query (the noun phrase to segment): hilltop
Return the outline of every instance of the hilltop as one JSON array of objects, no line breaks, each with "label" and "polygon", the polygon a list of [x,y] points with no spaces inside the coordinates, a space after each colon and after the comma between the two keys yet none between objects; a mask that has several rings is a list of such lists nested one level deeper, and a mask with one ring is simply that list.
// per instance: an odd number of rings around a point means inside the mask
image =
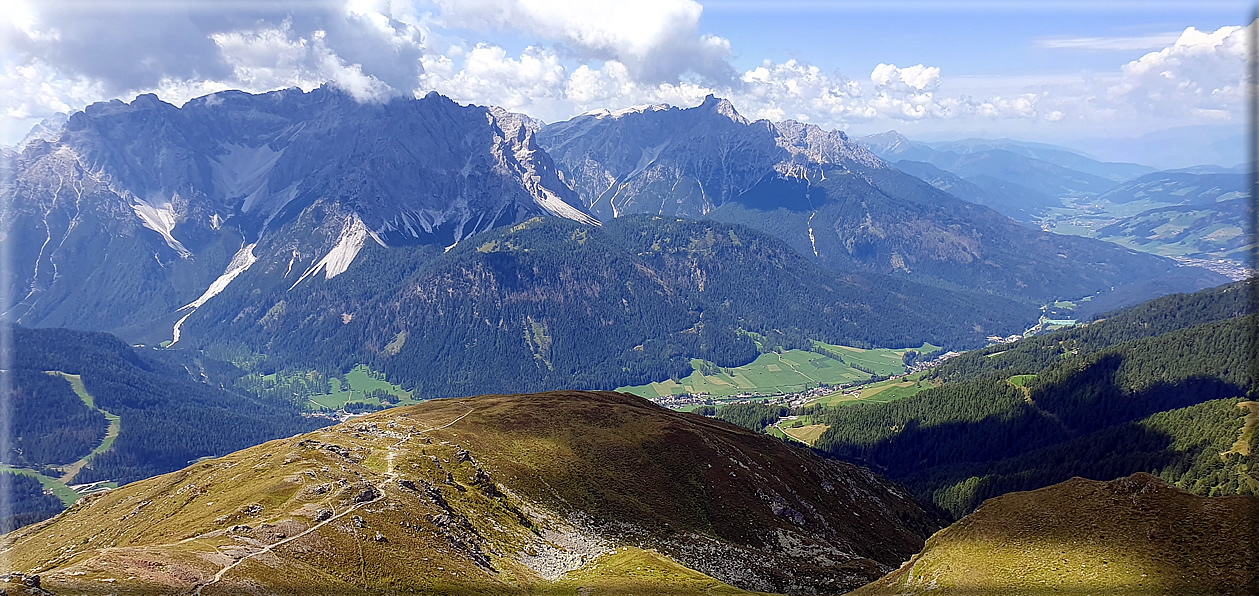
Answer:
[{"label": "hilltop", "polygon": [[978,510],[932,537],[921,553],[891,575],[854,592],[853,596],[932,594],[1085,594],[1253,594],[1259,591],[1259,578],[1254,568],[1255,522],[1259,499],[1252,496],[1201,497],[1179,490],[1146,473],[1107,482],[1075,479],[1039,490],[1009,494],[986,501]]},{"label": "hilltop", "polygon": [[591,593],[637,591],[683,593],[755,591],[842,593],[888,573],[920,548],[925,537],[943,525],[940,516],[919,506],[906,491],[864,470],[716,420],[666,410],[633,396],[607,392],[554,392],[439,400],[380,412],[318,431],[267,443],[84,499],[58,517],[7,535],[0,549],[14,571],[40,574],[45,590],[234,593],[247,589],[287,593],[362,593],[409,589],[447,593]]}]

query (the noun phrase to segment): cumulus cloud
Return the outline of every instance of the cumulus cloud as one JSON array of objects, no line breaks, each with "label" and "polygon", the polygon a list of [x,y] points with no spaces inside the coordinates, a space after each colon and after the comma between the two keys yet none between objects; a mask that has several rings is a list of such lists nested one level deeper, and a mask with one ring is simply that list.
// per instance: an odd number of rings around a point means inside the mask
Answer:
[{"label": "cumulus cloud", "polygon": [[9,0],[16,8],[2,28],[5,33],[0,43],[10,67],[37,67],[49,78],[92,81],[101,93],[100,99],[151,90],[234,87],[257,92],[292,85],[308,87],[328,80],[364,101],[414,89],[421,71],[425,33],[421,21],[408,4],[368,0],[296,3],[285,0],[260,0],[248,3],[231,3],[228,10],[216,10],[216,4],[202,0],[182,0],[162,3],[86,2]]},{"label": "cumulus cloud", "polygon": [[530,46],[519,57],[510,57],[502,47],[486,44],[479,44],[465,54],[461,69],[456,70],[451,59],[442,55],[426,58],[426,74],[421,77],[421,86],[434,89],[458,101],[499,106],[512,110],[530,107],[536,108],[560,100],[567,73],[554,52]]},{"label": "cumulus cloud", "polygon": [[438,0],[441,21],[445,26],[470,28],[475,30],[510,29],[558,41],[578,58],[617,61],[636,79],[648,83],[677,82],[688,72],[711,81],[728,81],[735,74],[728,61],[731,51],[729,40],[713,35],[699,33],[698,26],[703,7],[693,0],[612,0],[601,2],[582,0]]},{"label": "cumulus cloud", "polygon": [[940,79],[940,69],[936,67],[927,67],[921,64],[900,69],[893,64],[885,64],[881,63],[873,69],[870,79],[877,88],[896,88],[911,89],[917,92],[927,92],[932,91],[938,86]]},{"label": "cumulus cloud", "polygon": [[[0,20],[0,142],[14,142],[16,122],[27,128],[37,119],[95,101],[152,91],[173,104],[227,88],[257,92],[293,86],[310,89],[330,81],[363,102],[436,90],[462,102],[504,106],[551,122],[597,108],[618,109],[640,104],[695,105],[710,93],[731,99],[744,116],[774,120],[793,119],[835,128],[883,122],[890,128],[904,122],[999,121],[1004,128],[1019,122],[1055,127],[1162,122],[1164,126],[1239,120],[1243,102],[1246,29],[1232,26],[1206,32],[1190,27],[1171,39],[1156,35],[1127,38],[1063,38],[1032,40],[1042,48],[1119,51],[1155,49],[1107,72],[961,77],[924,63],[902,66],[885,62],[847,76],[801,59],[770,61],[735,71],[729,40],[700,30],[701,7],[695,0],[362,0],[226,0],[181,0],[169,2],[9,0]],[[490,42],[502,33],[525,46]]]},{"label": "cumulus cloud", "polygon": [[1107,89],[1107,98],[1139,112],[1167,115],[1192,111],[1201,114],[1240,113],[1245,92],[1244,81],[1247,36],[1252,34],[1256,23],[1251,23],[1249,27],[1227,26],[1208,32],[1189,27],[1171,45],[1123,65],[1120,80]]}]

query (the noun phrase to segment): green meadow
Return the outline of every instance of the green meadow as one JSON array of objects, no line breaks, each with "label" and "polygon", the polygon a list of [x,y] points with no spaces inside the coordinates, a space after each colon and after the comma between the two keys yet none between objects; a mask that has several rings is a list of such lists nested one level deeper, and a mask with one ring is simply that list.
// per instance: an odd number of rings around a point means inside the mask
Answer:
[{"label": "green meadow", "polygon": [[[800,392],[822,385],[858,384],[871,379],[871,371],[880,376],[898,374],[905,372],[903,357],[912,348],[894,349],[862,349],[815,342],[816,351],[794,350],[765,353],[748,365],[726,368],[718,367],[702,360],[692,360],[693,372],[685,378],[668,380],[641,385],[621,387],[617,391],[631,393],[648,399],[677,395],[705,393],[717,399],[741,394],[770,395]],[[916,351],[927,353],[939,350],[936,346],[925,344]]]},{"label": "green meadow", "polygon": [[845,391],[837,391],[810,402],[805,405],[844,406],[868,403],[887,403],[913,395],[925,389],[933,387],[932,383],[923,379],[924,374],[920,372],[905,377],[885,380],[858,388]]},{"label": "green meadow", "polygon": [[360,402],[379,406],[381,393],[387,395],[386,399],[394,405],[408,405],[421,402],[408,391],[399,386],[388,382],[364,365],[360,364],[346,374],[343,379],[335,377],[329,379],[330,392],[326,394],[312,395],[308,398],[314,408],[340,409],[350,402]]}]

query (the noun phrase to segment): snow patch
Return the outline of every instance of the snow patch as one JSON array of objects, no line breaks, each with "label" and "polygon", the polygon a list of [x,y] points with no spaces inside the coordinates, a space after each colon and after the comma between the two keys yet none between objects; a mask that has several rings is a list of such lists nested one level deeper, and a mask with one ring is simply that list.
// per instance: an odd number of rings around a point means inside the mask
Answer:
[{"label": "snow patch", "polygon": [[672,107],[668,104],[660,103],[662,104],[646,104],[633,106],[613,111],[606,108],[597,109],[587,112],[582,115],[598,118],[610,117],[615,119],[629,114],[644,113],[650,111],[665,111]]},{"label": "snow patch", "polygon": [[173,206],[170,202],[155,205],[149,202],[138,199],[132,206],[136,214],[142,221],[144,226],[160,234],[168,246],[174,250],[183,258],[189,258],[191,254],[172,234],[177,222]]}]

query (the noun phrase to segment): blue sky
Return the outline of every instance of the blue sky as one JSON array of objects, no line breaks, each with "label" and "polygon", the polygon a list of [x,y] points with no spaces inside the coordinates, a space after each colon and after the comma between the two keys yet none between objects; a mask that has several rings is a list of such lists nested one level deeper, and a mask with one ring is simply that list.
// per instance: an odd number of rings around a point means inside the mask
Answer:
[{"label": "blue sky", "polygon": [[617,109],[644,103],[695,104],[708,92],[728,97],[750,118],[799,119],[860,134],[896,129],[921,138],[996,136],[1063,142],[1095,136],[1131,136],[1179,126],[1241,126],[1245,29],[1253,5],[1244,2],[1080,1],[965,2],[787,0],[780,2],[737,0],[315,0],[11,0],[0,29],[0,143],[13,144],[39,119],[98,101],[152,92],[173,103],[228,88],[258,92],[292,86],[311,88],[328,82],[367,102],[436,90],[462,102],[499,105],[552,122],[595,108]]},{"label": "blue sky", "polygon": [[737,65],[752,67],[766,57],[780,62],[791,58],[806,59],[845,71],[866,72],[882,61],[903,64],[929,63],[956,75],[993,75],[1111,69],[1135,57],[1132,50],[1093,51],[1071,50],[1048,51],[1036,43],[1037,39],[1130,38],[1180,32],[1190,26],[1205,30],[1244,23],[1248,8],[1245,3],[1128,3],[1107,8],[1034,1],[1025,6],[994,2],[969,9],[961,3],[939,2],[934,10],[921,4],[889,1],[876,6],[850,2],[814,2],[785,7],[773,2],[706,2],[700,28],[731,38]]}]

